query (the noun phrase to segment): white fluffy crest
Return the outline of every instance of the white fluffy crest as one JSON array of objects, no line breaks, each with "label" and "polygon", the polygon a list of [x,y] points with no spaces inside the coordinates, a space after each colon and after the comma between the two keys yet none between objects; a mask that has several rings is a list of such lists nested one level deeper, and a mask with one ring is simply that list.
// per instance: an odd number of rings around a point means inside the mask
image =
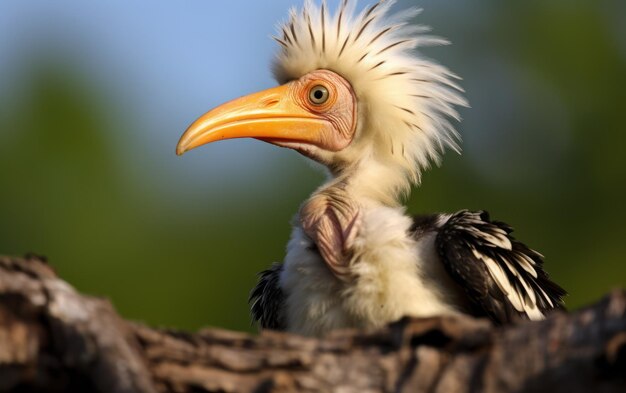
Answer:
[{"label": "white fluffy crest", "polygon": [[431,162],[439,163],[441,154],[447,147],[459,152],[459,136],[449,119],[460,120],[455,105],[467,105],[460,93],[462,89],[454,82],[457,77],[444,67],[417,55],[413,49],[420,46],[447,44],[445,40],[425,34],[430,28],[409,23],[421,10],[412,8],[392,15],[389,10],[395,1],[380,1],[357,13],[355,1],[343,0],[335,12],[330,14],[325,1],[318,5],[307,0],[301,11],[292,8],[288,21],[278,26],[278,41],[282,48],[277,54],[273,68],[276,79],[281,83],[296,79],[316,69],[328,69],[341,75],[350,83],[356,94],[358,102],[358,126],[356,144],[365,139],[373,140],[373,155],[384,163],[394,162],[400,166],[403,177],[408,181],[399,188],[406,188],[419,180],[421,170],[428,167]]}]

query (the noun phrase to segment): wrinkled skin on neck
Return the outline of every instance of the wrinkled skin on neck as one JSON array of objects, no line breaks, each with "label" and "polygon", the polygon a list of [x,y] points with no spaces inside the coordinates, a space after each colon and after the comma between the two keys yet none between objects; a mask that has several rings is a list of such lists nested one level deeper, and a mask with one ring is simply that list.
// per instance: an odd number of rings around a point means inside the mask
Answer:
[{"label": "wrinkled skin on neck", "polygon": [[352,247],[360,226],[361,218],[361,209],[358,203],[350,197],[341,184],[332,186],[313,195],[302,207],[300,211],[300,218],[303,230],[315,243],[326,264],[332,273],[339,279],[343,281],[349,281],[351,277],[349,267],[352,256]]}]

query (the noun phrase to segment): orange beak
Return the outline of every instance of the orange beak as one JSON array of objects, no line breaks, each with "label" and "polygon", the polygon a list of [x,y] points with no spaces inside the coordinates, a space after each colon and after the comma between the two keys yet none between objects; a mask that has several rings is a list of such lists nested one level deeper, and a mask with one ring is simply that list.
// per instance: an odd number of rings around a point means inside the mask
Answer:
[{"label": "orange beak", "polygon": [[216,141],[227,139],[248,137],[260,139],[271,143],[290,142],[297,142],[315,145],[322,143],[323,131],[329,127],[329,122],[319,115],[312,113],[299,105],[291,87],[291,82],[287,84],[242,97],[226,103],[206,113],[188,127],[178,142],[176,153],[180,155],[196,147]]}]

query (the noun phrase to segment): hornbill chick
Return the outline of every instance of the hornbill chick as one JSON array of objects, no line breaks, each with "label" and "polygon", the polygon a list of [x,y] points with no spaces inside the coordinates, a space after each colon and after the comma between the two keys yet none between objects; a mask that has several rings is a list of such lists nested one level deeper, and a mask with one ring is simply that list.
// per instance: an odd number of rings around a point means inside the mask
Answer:
[{"label": "hornbill chick", "polygon": [[522,318],[539,320],[551,309],[560,308],[565,291],[549,279],[543,268],[543,256],[511,237],[512,227],[491,219],[486,212],[459,211],[453,214],[436,214],[412,217],[406,214],[401,199],[420,179],[420,172],[437,162],[446,148],[458,151],[458,135],[450,121],[459,119],[455,106],[467,105],[453,74],[444,67],[413,52],[414,47],[446,43],[441,39],[425,34],[429,28],[408,23],[420,10],[411,9],[391,14],[392,1],[380,1],[357,12],[353,1],[345,0],[331,13],[325,2],[317,5],[307,1],[301,11],[292,9],[288,20],[280,26],[275,40],[281,45],[272,68],[280,86],[231,101],[204,114],[187,129],[177,145],[178,155],[201,145],[224,139],[250,137],[296,151],[328,168],[329,179],[303,203],[296,217],[284,261],[263,272],[251,295],[252,316],[262,328],[285,330],[307,335],[320,335],[340,327],[375,328],[405,316],[422,317],[462,313],[488,317],[498,324]]}]

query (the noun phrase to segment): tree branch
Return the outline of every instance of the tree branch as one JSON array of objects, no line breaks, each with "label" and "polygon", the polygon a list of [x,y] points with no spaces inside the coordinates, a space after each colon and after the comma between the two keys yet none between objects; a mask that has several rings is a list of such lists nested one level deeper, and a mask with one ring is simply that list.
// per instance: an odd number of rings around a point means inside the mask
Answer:
[{"label": "tree branch", "polygon": [[501,328],[493,327],[488,321],[464,317],[405,319],[377,332],[340,331],[320,340],[267,331],[259,336],[213,329],[192,333],[153,329],[121,319],[108,301],[80,294],[59,278],[43,260],[37,257],[17,258],[0,257],[0,391],[155,392],[286,392],[298,391],[385,392],[622,392],[626,391],[626,291],[615,291],[596,304],[572,314],[556,313],[543,322],[527,322]]}]

